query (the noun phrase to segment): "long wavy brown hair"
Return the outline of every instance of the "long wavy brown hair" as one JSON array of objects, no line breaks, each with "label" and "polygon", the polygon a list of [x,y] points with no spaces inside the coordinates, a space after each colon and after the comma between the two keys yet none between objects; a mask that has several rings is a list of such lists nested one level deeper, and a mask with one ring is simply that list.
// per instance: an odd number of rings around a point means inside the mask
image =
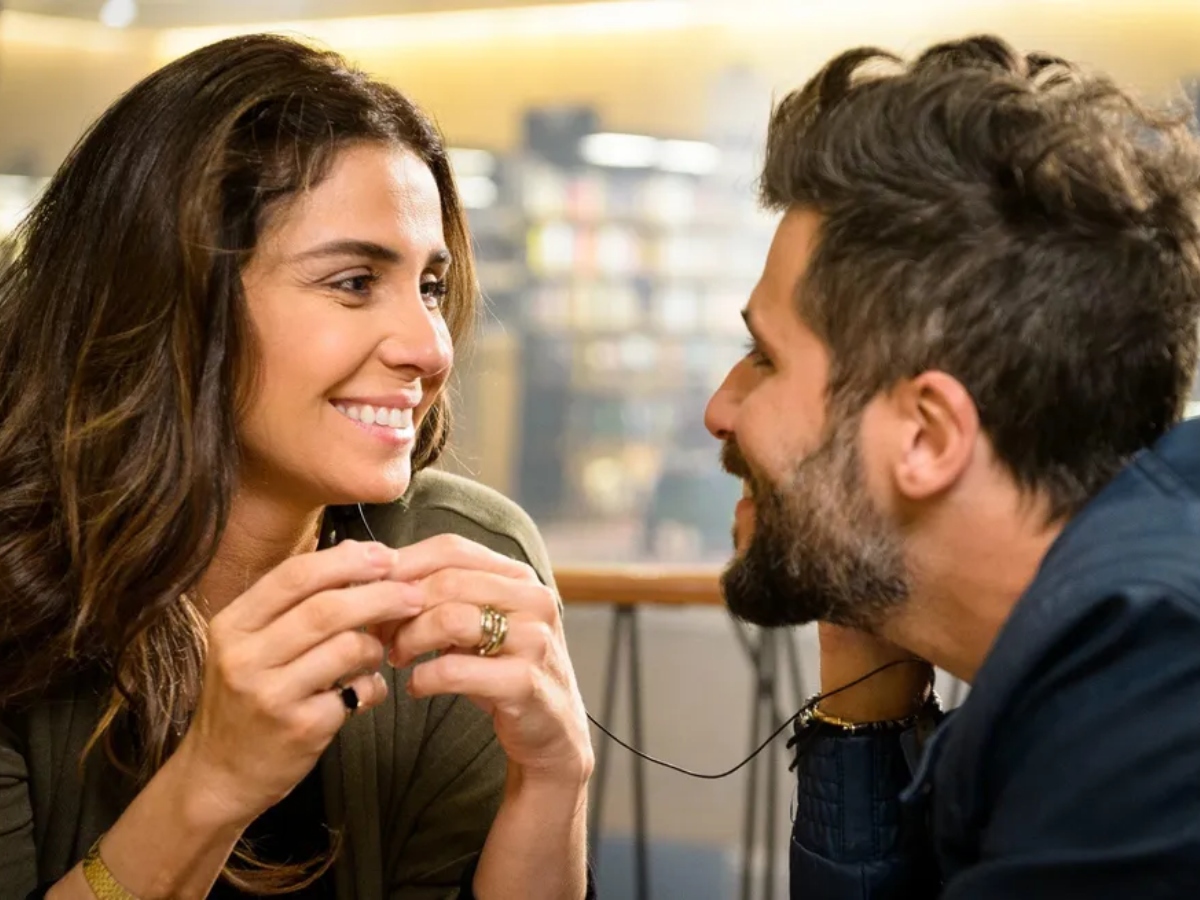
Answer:
[{"label": "long wavy brown hair", "polygon": [[[476,291],[468,233],[441,136],[431,120],[399,92],[352,69],[340,56],[280,37],[259,35],[225,40],[194,52],[153,73],[117,101],[77,143],[18,232],[15,255],[0,274],[0,704],[0,710],[24,706],[85,670],[101,672],[112,693],[92,740],[142,785],[175,749],[190,720],[202,680],[206,624],[187,596],[212,560],[227,520],[240,464],[235,422],[253,382],[254,357],[241,279],[267,217],[323,178],[340,148],[366,140],[407,147],[428,165],[439,187],[446,240],[453,259],[444,314],[457,345],[473,324]],[[313,866],[273,867],[255,863],[226,868],[226,878],[260,894],[292,889],[311,877]],[[414,468],[434,462],[448,437],[449,413],[444,395],[428,412],[415,449]]]}]

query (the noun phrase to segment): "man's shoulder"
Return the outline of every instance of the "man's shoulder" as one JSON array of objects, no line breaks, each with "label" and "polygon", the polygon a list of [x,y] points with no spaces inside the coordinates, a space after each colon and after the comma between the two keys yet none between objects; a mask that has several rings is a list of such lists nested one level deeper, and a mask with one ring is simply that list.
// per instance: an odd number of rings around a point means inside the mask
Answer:
[{"label": "man's shoulder", "polygon": [[[935,796],[939,838],[950,857],[969,867],[986,853],[1006,860],[1041,851],[1068,856],[1107,847],[1118,855],[1144,836],[1147,848],[1159,840],[1172,858],[1198,849],[1194,827],[1200,812],[1200,715],[1200,608],[1193,593],[1140,577],[1103,597],[1080,595],[1077,615],[1043,618],[1052,631],[1043,637],[1030,628],[1008,634],[1009,645],[988,659],[963,706],[951,718],[937,759]],[[1015,640],[1028,640],[1028,648],[1017,647]]]},{"label": "man's shoulder", "polygon": [[1154,643],[1171,639],[1165,624],[1187,622],[1200,630],[1200,502],[1190,496],[1172,496],[1147,486],[1144,490],[1125,493],[1092,505],[1066,530],[1045,559],[1036,578],[1021,597],[997,637],[974,682],[972,693],[1020,694],[1049,669],[1064,666],[1115,634],[1129,633],[1122,652],[1153,652]]},{"label": "man's shoulder", "polygon": [[[1071,523],[1046,557],[1025,598],[1065,595],[1107,595],[1112,590],[1151,581],[1170,587],[1179,593],[1200,595],[1200,503],[1200,499],[1189,494],[1168,495],[1147,484],[1142,490],[1107,498],[1102,496]],[[1125,474],[1131,481],[1139,473],[1129,472]]]},{"label": "man's shoulder", "polygon": [[992,651],[1006,656],[1039,655],[1043,645],[1059,642],[1102,608],[1105,615],[1132,619],[1144,613],[1146,605],[1168,601],[1182,614],[1200,618],[1200,495],[1189,474],[1183,472],[1169,450],[1186,439],[1190,443],[1191,428],[1181,427],[1164,445],[1139,455],[1066,526],[1045,557],[1037,575],[1015,607]]},{"label": "man's shoulder", "polygon": [[1155,732],[1154,718],[1185,713],[1200,731],[1200,718],[1175,705],[1200,704],[1200,579],[1200,503],[1188,492],[1168,492],[1133,466],[1066,528],[1006,621],[974,679],[969,699],[955,715],[945,746],[949,756],[943,775],[956,771],[968,783],[980,772],[999,779],[1032,747],[1067,733],[1086,734],[1086,740],[1111,743],[1113,734],[1133,728],[1148,736]]},{"label": "man's shoulder", "polygon": [[1065,529],[1043,563],[1042,570],[1031,590],[1043,593],[1062,592],[1067,584],[1074,583],[1085,593],[1114,581],[1118,585],[1156,577],[1184,594],[1200,593],[1200,556],[1194,551],[1200,542],[1200,420],[1191,420],[1177,425],[1153,447],[1138,453],[1128,465],[1078,513]]}]

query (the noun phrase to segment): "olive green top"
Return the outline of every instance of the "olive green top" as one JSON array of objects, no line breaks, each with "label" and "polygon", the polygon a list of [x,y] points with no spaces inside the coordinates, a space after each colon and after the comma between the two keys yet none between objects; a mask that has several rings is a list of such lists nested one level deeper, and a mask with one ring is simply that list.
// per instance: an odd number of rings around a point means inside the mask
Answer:
[{"label": "olive green top", "polygon": [[[335,872],[338,900],[429,900],[455,897],[466,866],[481,849],[502,797],[506,761],[489,718],[465,698],[454,696],[415,700],[402,688],[409,672],[384,666],[390,697],[382,706],[349,720],[320,760],[327,822],[345,835]],[[97,719],[105,686],[78,679],[19,715],[0,720],[0,900],[22,898],[39,884],[61,878],[86,852],[93,841],[113,824],[134,795],[131,784],[105,761],[103,751],[90,754],[82,773],[78,762]],[[471,481],[428,469],[416,475],[404,499],[390,506],[364,507],[371,531],[378,540],[398,548],[440,533],[454,533],[531,564],[545,583],[553,584],[545,548],[531,519],[511,501]],[[369,539],[353,506],[350,515],[327,516],[323,543],[328,543],[332,521],[352,539]]]}]

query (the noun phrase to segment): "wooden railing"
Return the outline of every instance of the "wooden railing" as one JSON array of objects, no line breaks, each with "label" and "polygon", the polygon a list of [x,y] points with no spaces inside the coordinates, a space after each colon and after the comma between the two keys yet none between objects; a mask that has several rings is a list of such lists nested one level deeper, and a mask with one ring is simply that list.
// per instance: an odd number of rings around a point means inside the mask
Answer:
[{"label": "wooden railing", "polygon": [[[553,573],[564,605],[607,605],[614,608],[601,702],[600,721],[612,728],[619,680],[627,682],[629,722],[616,726],[639,747],[644,747],[644,705],[639,644],[639,612],[646,607],[723,607],[719,568],[639,565],[615,567],[557,567]],[[740,900],[771,896],[775,880],[775,852],[776,804],[782,791],[777,780],[784,761],[771,753],[750,761],[746,795],[746,816],[742,839]],[[777,699],[777,673],[784,665],[792,673],[793,693],[802,693],[797,649],[788,631],[757,632],[734,624],[733,632],[742,645],[753,670],[751,744],[757,745],[776,727],[780,714]],[[634,759],[631,784],[634,813],[634,900],[651,900],[648,851],[648,816],[644,761]],[[596,743],[597,759],[588,825],[594,852],[598,850],[611,744],[603,738]],[[757,886],[751,861],[761,857],[765,863]],[[757,788],[762,768],[764,802],[760,807]]]},{"label": "wooden railing", "polygon": [[619,606],[654,605],[679,605],[722,606],[723,602],[719,587],[720,568],[690,568],[644,565],[615,567],[563,567],[555,569],[554,574],[560,595],[565,604],[607,604]]}]

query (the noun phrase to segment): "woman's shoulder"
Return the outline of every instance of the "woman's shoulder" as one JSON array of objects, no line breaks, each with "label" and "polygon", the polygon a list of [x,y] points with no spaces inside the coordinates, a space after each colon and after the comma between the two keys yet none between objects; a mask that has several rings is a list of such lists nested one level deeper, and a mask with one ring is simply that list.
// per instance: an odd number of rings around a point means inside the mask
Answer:
[{"label": "woman's shoulder", "polygon": [[23,700],[19,706],[0,711],[0,729],[9,741],[18,735],[23,746],[31,752],[49,751],[50,745],[61,745],[64,741],[82,748],[102,715],[106,696],[112,681],[94,667],[72,672],[47,687],[37,695]]},{"label": "woman's shoulder", "polygon": [[436,469],[425,469],[415,474],[409,489],[397,503],[367,507],[367,514],[372,530],[378,538],[394,546],[405,546],[442,533],[458,534],[499,552],[528,562],[548,584],[551,578],[549,559],[538,528],[529,515],[515,502],[498,491],[459,475]]},{"label": "woman's shoulder", "polygon": [[72,854],[76,840],[90,841],[112,821],[132,798],[135,786],[110,764],[102,749],[88,754],[86,765],[81,765],[86,747],[106,705],[109,680],[103,673],[88,670],[73,673],[21,707],[0,712],[0,833],[11,823],[2,821],[23,809],[17,796],[23,790],[28,806],[23,808],[35,822],[52,823],[47,845],[38,849],[44,865],[53,871],[65,872],[74,861]]},{"label": "woman's shoulder", "polygon": [[526,512],[515,502],[498,491],[468,478],[439,469],[424,469],[414,475],[411,486],[403,502],[411,511],[438,510],[449,512],[480,527],[501,533],[524,532],[537,534],[536,526]]}]

